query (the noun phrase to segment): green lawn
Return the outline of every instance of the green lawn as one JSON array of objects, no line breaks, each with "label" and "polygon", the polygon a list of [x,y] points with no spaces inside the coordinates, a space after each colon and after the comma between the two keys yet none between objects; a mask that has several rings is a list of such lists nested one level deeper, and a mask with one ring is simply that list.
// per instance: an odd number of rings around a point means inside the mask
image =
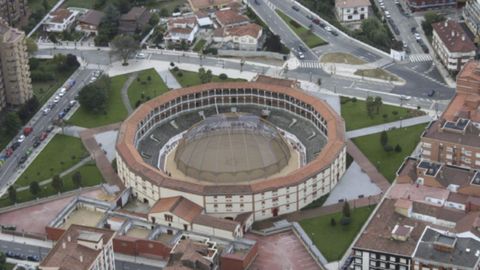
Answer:
[{"label": "green lawn", "polygon": [[382,175],[386,177],[388,181],[392,182],[395,178],[395,174],[397,170],[406,157],[410,155],[420,140],[420,135],[424,130],[426,125],[424,124],[404,128],[400,128],[387,131],[388,137],[388,145],[395,147],[398,143],[401,147],[403,151],[398,153],[394,151],[389,152],[385,152],[380,142],[380,133],[373,134],[353,139],[353,141],[358,147],[377,168]]},{"label": "green lawn", "polygon": [[47,73],[53,74],[54,79],[50,81],[43,82],[36,80],[32,80],[32,86],[34,94],[42,105],[51,97],[53,93],[61,87],[71,75],[75,70],[67,70],[60,72],[58,70],[55,63],[54,64],[53,59],[33,59],[29,61],[37,61],[38,63],[34,65],[31,71],[35,73],[35,70],[42,70]]},{"label": "green lawn", "polygon": [[380,68],[375,68],[377,69],[360,69],[355,71],[354,74],[359,76],[372,78],[384,80],[389,81],[400,81],[400,79],[396,76],[391,73],[384,70]]},{"label": "green lawn", "polygon": [[[323,255],[329,262],[339,260],[343,255],[360,230],[366,220],[375,207],[372,206],[370,207],[366,207],[351,209],[351,223],[348,225],[341,225],[340,220],[342,216],[342,213],[336,213],[314,218],[300,221],[300,224],[305,231]],[[335,219],[337,224],[335,226],[331,226],[331,218]]]},{"label": "green lawn", "polygon": [[[194,72],[190,71],[180,70],[176,72],[172,70],[171,71],[173,75],[182,87],[186,87],[191,86],[202,84],[202,83],[199,77],[198,72]],[[213,75],[212,82],[224,82],[241,81],[245,81],[244,79],[240,79],[228,78],[226,80],[222,80],[217,76]],[[179,74],[183,74],[180,77]]]},{"label": "green lawn", "polygon": [[321,56],[320,62],[325,63],[339,63],[343,64],[360,65],[367,63],[367,62],[362,59],[359,58],[348,53],[345,53],[338,52],[334,53],[328,53]]},{"label": "green lawn", "polygon": [[327,42],[311,32],[310,30],[302,26],[297,22],[293,20],[288,16],[282,12],[278,10],[276,10],[277,13],[285,22],[302,40],[309,48],[313,48],[319,46],[328,44],[327,43]]},{"label": "green lawn", "polygon": [[98,0],[66,0],[63,5],[67,7],[75,7],[91,9],[93,8],[95,3]]},{"label": "green lawn", "polygon": [[[378,125],[385,123],[413,117],[423,115],[424,112],[417,110],[406,108],[383,104],[380,109],[378,114],[374,114],[372,118],[368,116],[366,106],[366,102],[362,100],[357,100],[354,102],[352,98],[345,97],[341,97],[341,114],[345,121],[347,130],[353,130],[371,126]],[[384,117],[385,114],[388,117]]]},{"label": "green lawn", "polygon": [[150,69],[144,70],[139,73],[137,79],[132,83],[128,89],[128,95],[132,108],[137,107],[137,102],[144,102],[150,99],[160,95],[168,91],[168,88],[154,68]]},{"label": "green lawn", "polygon": [[199,39],[201,40],[198,40],[193,48],[194,53],[195,52],[201,52],[204,47],[207,41],[203,39]]},{"label": "green lawn", "polygon": [[[81,173],[82,179],[82,187],[94,186],[99,184],[103,182],[102,175],[94,163],[84,165],[73,172],[69,174],[62,177],[64,184],[64,192],[74,190],[75,188],[72,179],[72,175],[77,171]],[[23,191],[17,192],[17,203],[26,202],[35,199],[28,189]],[[41,198],[50,196],[56,193],[50,184],[41,187],[41,192],[39,196]],[[11,205],[10,201],[7,194],[0,199],[0,207],[3,207]]]},{"label": "green lawn", "polygon": [[111,87],[108,91],[108,97],[107,110],[105,114],[96,115],[89,112],[80,107],[74,115],[69,119],[68,123],[70,124],[88,128],[92,128],[119,122],[124,120],[127,116],[127,111],[122,101],[121,94],[121,89],[128,77],[128,74],[116,76],[111,78]]},{"label": "green lawn", "polygon": [[84,147],[80,139],[68,136],[57,134],[36,158],[19,178],[15,184],[18,186],[27,186],[33,181],[39,182],[51,178],[51,177],[64,171],[76,164],[88,155],[87,151]]}]

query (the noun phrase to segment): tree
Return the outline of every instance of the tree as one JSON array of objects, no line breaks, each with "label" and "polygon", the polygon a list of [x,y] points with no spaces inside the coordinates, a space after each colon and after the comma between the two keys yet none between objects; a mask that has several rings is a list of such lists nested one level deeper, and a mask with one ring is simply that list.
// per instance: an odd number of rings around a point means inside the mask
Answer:
[{"label": "tree", "polygon": [[167,9],[166,8],[162,8],[160,11],[160,16],[163,17],[168,17],[169,15],[169,13]]},{"label": "tree", "polygon": [[[0,270],[6,270],[7,268],[6,262],[7,263],[5,254],[2,252],[0,252]],[[17,269],[19,269],[18,266]]]},{"label": "tree", "polygon": [[16,189],[13,185],[8,188],[8,195],[10,202],[14,204],[15,203],[17,202],[17,194]]},{"label": "tree", "polygon": [[117,34],[120,14],[117,8],[113,5],[109,3],[104,10],[105,14],[99,27],[98,35],[95,38],[95,44],[98,46],[107,46],[109,41]]},{"label": "tree", "polygon": [[25,39],[27,50],[27,51],[29,54],[30,55],[34,54],[38,49],[38,47],[35,41],[31,38],[27,38]]},{"label": "tree", "polygon": [[117,0],[116,2],[115,0],[116,6],[120,12],[121,13],[123,14],[128,12],[130,10],[131,6],[131,1],[129,0]]},{"label": "tree", "polygon": [[368,116],[372,117],[373,116],[374,106],[374,98],[370,96],[368,96],[366,100],[366,108]]},{"label": "tree", "polygon": [[376,111],[376,114],[379,114],[380,109],[383,103],[382,102],[382,98],[378,96],[376,96],[373,103]]},{"label": "tree", "polygon": [[78,188],[82,186],[82,177],[81,172],[77,171],[72,175],[72,180],[74,187]]},{"label": "tree", "polygon": [[433,32],[433,29],[432,24],[435,23],[440,22],[445,20],[445,17],[442,15],[433,11],[427,11],[424,16],[424,20],[421,25],[422,25],[422,28],[425,33],[426,36],[431,36]]},{"label": "tree", "polygon": [[228,75],[224,73],[222,73],[219,75],[219,79],[224,80],[228,79]]},{"label": "tree", "polygon": [[40,106],[40,104],[36,96],[34,95],[33,97],[29,99],[26,103],[22,105],[18,112],[18,115],[22,122],[23,123],[27,123],[30,119],[37,111]]},{"label": "tree", "polygon": [[54,190],[58,193],[62,191],[64,186],[63,183],[63,182],[59,175],[57,174],[58,175],[54,175],[52,179],[52,186]]},{"label": "tree", "polygon": [[20,129],[22,125],[21,121],[19,117],[16,113],[12,112],[8,112],[10,113],[7,113],[6,118],[4,124],[6,131],[9,136],[16,134],[19,129]]},{"label": "tree", "polygon": [[345,201],[343,206],[342,211],[343,217],[345,217],[350,218],[351,216],[351,212],[350,207],[348,201]]},{"label": "tree", "polygon": [[159,22],[160,18],[159,17],[155,12],[154,15],[153,13],[149,20],[149,24],[151,27],[155,27]]},{"label": "tree", "polygon": [[268,51],[281,53],[282,51],[282,44],[279,36],[274,34],[270,32],[267,32],[266,39],[265,38],[264,48]]},{"label": "tree", "polygon": [[36,198],[37,198],[39,193],[40,193],[41,189],[39,183],[36,181],[34,181],[30,183],[29,189],[32,195]]},{"label": "tree", "polygon": [[51,8],[49,6],[48,0],[43,0],[42,3],[43,8],[47,11]]},{"label": "tree", "polygon": [[386,131],[385,130],[381,132],[380,138],[380,142],[382,146],[384,146],[388,144],[388,135]]},{"label": "tree", "polygon": [[207,72],[204,68],[200,68],[198,74],[199,72],[199,76],[200,80],[202,83],[206,83],[211,82],[211,81],[213,77],[211,70],[207,70]]},{"label": "tree", "polygon": [[103,113],[106,109],[107,102],[108,98],[108,92],[107,92],[110,87],[110,80],[107,76],[103,76],[95,82],[87,85],[80,91],[78,100],[81,106],[91,113],[96,114]]},{"label": "tree", "polygon": [[128,65],[128,60],[129,56],[136,53],[139,49],[139,43],[132,36],[128,35],[118,35],[113,39],[111,43],[112,49],[112,53],[115,54],[119,55],[123,60],[123,65]]}]

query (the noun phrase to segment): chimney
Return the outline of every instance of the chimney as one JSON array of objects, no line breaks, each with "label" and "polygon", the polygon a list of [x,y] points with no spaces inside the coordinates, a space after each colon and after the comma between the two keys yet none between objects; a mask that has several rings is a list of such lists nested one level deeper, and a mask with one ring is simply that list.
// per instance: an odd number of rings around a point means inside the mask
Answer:
[{"label": "chimney", "polygon": [[465,42],[465,34],[463,34],[461,38],[463,42],[464,40]]},{"label": "chimney", "polygon": [[64,242],[62,242],[62,248],[65,249],[66,249],[66,243]]},{"label": "chimney", "polygon": [[79,258],[79,260],[82,264],[83,262],[83,255],[80,255]]},{"label": "chimney", "polygon": [[68,242],[71,242],[71,236],[69,234],[67,237]]},{"label": "chimney", "polygon": [[454,37],[455,36],[455,32],[452,30],[451,32],[451,36]]},{"label": "chimney", "polygon": [[445,20],[444,25],[444,27],[448,27],[448,20]]}]

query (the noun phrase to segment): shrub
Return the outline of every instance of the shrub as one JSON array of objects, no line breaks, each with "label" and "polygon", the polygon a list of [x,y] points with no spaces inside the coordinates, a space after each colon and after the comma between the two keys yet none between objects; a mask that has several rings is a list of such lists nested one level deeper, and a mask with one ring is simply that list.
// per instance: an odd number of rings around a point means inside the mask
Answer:
[{"label": "shrub", "polygon": [[183,75],[183,74],[180,70],[177,74],[178,77],[182,77]]},{"label": "shrub", "polygon": [[336,222],[335,218],[332,217],[330,221],[330,225],[332,226],[336,226]]},{"label": "shrub", "polygon": [[176,65],[172,62],[170,62],[170,66],[173,67]]},{"label": "shrub", "polygon": [[172,69],[174,72],[178,72],[179,70],[180,69],[176,66]]},{"label": "shrub", "polygon": [[221,80],[225,80],[229,78],[228,77],[227,74],[223,73],[222,72],[219,76],[219,77]]},{"label": "shrub", "polygon": [[388,118],[388,114],[384,114],[381,116],[385,119]]},{"label": "shrub", "polygon": [[393,116],[394,115],[398,115],[398,111],[392,111]]},{"label": "shrub", "polygon": [[398,144],[396,145],[394,150],[396,150],[394,151],[398,153],[402,152],[402,149],[400,145]]},{"label": "shrub", "polygon": [[355,97],[353,97],[352,100],[352,102],[357,102],[357,98]]},{"label": "shrub", "polygon": [[349,225],[351,223],[351,219],[352,218],[348,217],[343,216],[340,221],[340,224],[344,226]]}]

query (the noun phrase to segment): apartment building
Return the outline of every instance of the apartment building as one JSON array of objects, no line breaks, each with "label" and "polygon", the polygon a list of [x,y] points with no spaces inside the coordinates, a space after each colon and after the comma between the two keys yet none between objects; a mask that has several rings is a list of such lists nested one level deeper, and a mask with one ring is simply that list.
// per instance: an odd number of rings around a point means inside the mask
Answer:
[{"label": "apartment building", "polygon": [[113,239],[115,235],[115,231],[78,225],[72,225],[66,230],[45,259],[39,265],[40,270],[62,269],[77,270],[115,270],[115,266],[113,244]]},{"label": "apartment building", "polygon": [[480,32],[480,0],[468,0],[463,10],[463,15],[465,22],[466,25],[476,38],[475,37],[475,42],[476,42],[480,41],[480,40],[478,40]]},{"label": "apartment building", "polygon": [[23,19],[27,16],[27,12],[28,2],[27,0],[0,0],[0,17],[7,21],[8,24],[13,26],[18,25],[21,21]]},{"label": "apartment building", "polygon": [[33,96],[28,60],[28,55],[26,50],[25,33],[9,26],[6,21],[0,19],[0,110],[1,110],[8,105],[20,105],[24,103]]},{"label": "apartment building", "polygon": [[422,11],[434,9],[438,9],[455,8],[457,7],[457,0],[441,0],[443,1],[435,0],[406,0],[407,5],[413,12],[418,11]]},{"label": "apartment building", "polygon": [[476,46],[462,27],[458,22],[450,20],[445,21],[432,24],[433,29],[432,46],[436,54],[448,71],[454,73],[459,72],[464,65],[475,57],[476,53]]},{"label": "apartment building", "polygon": [[457,77],[457,87],[456,94],[439,120],[431,122],[421,137],[421,151],[422,158],[450,165],[472,168],[480,168],[480,142],[479,138],[480,132],[480,69],[479,62],[475,61],[470,61],[464,67]]}]

